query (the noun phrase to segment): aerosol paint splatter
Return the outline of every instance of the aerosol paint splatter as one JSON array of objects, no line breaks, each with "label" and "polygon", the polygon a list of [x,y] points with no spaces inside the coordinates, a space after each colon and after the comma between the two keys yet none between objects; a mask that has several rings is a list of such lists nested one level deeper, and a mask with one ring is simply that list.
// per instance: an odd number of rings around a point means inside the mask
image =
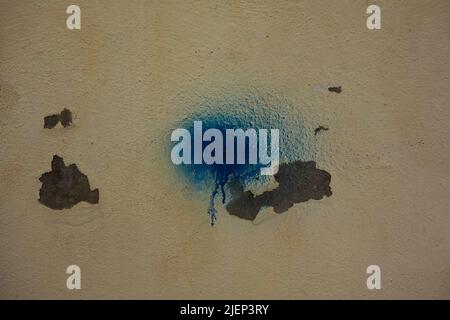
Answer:
[{"label": "aerosol paint splatter", "polygon": [[[314,156],[314,140],[306,134],[309,129],[305,128],[301,114],[284,100],[267,94],[250,94],[236,96],[230,95],[221,99],[200,103],[193,108],[193,112],[184,117],[180,122],[174,122],[172,130],[179,128],[187,129],[194,137],[194,121],[202,121],[203,132],[209,129],[218,129],[225,136],[226,129],[239,129],[246,130],[252,128],[256,130],[265,129],[278,129],[280,134],[279,141],[279,152],[280,162],[292,162],[296,160],[312,160]],[[269,178],[261,175],[261,168],[266,166],[259,163],[253,164],[244,164],[181,164],[176,167],[191,187],[200,192],[209,192],[210,198],[207,211],[212,225],[217,221],[217,199],[220,195],[223,204],[227,202],[226,191],[228,183],[232,177],[234,183],[247,187],[265,184]],[[171,150],[175,143],[171,143],[167,150]],[[247,147],[245,158],[249,157]],[[204,142],[204,147],[210,142]]]}]

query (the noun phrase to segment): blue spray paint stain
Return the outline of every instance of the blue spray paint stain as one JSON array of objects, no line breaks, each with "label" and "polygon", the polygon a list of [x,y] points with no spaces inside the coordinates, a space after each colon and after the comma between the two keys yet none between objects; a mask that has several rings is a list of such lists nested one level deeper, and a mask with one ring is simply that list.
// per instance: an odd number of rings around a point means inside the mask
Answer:
[{"label": "blue spray paint stain", "polygon": [[[194,150],[194,121],[201,121],[203,132],[209,129],[219,129],[224,138],[228,129],[239,129],[246,130],[252,128],[256,130],[263,129],[278,129],[280,134],[279,147],[280,163],[301,159],[310,159],[314,155],[313,145],[307,137],[306,132],[301,115],[296,112],[285,102],[271,96],[249,95],[242,97],[229,97],[215,102],[201,103],[194,107],[193,111],[175,124],[173,130],[179,128],[187,129],[191,135],[191,149]],[[210,195],[209,205],[207,210],[212,226],[217,220],[217,198],[221,198],[222,204],[226,204],[226,185],[231,179],[240,184],[246,186],[264,184],[270,177],[261,175],[261,168],[268,165],[261,165],[258,158],[257,164],[249,164],[249,149],[245,148],[245,164],[218,164],[182,164],[175,166],[185,178],[187,183],[200,192],[207,191]],[[223,148],[223,158],[226,159],[226,148]],[[209,141],[203,143],[203,148],[208,145]],[[169,151],[177,143],[173,142]]]}]

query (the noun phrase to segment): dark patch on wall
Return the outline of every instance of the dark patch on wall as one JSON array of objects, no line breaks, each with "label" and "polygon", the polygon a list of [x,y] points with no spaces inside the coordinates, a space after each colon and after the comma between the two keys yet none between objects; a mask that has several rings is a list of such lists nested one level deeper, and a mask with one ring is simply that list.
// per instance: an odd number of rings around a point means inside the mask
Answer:
[{"label": "dark patch on wall", "polygon": [[72,122],[72,115],[71,111],[65,108],[61,112],[60,114],[56,114],[44,117],[44,128],[50,129],[54,128],[60,121],[63,127],[69,127]]},{"label": "dark patch on wall", "polygon": [[321,125],[315,129],[314,132],[316,136],[320,131],[327,131],[330,129],[327,127],[325,127]]},{"label": "dark patch on wall", "polygon": [[334,87],[329,87],[328,90],[330,92],[332,92],[340,94],[342,91],[342,87],[340,86],[332,86]]},{"label": "dark patch on wall", "polygon": [[229,186],[231,195],[231,200],[226,206],[227,211],[231,214],[247,220],[254,220],[262,207],[273,207],[276,213],[282,213],[286,211],[296,203],[304,202],[312,199],[319,200],[326,196],[328,197],[332,195],[331,189],[329,185],[331,181],[331,176],[328,172],[316,168],[316,163],[312,161],[305,162],[301,161],[296,161],[292,163],[280,165],[278,173],[274,176],[279,185],[275,190],[268,191],[256,196],[250,191],[244,191],[244,186],[237,181],[231,181]]},{"label": "dark patch on wall", "polygon": [[97,204],[99,201],[99,189],[91,190],[90,187],[88,177],[79,171],[75,163],[65,167],[63,159],[57,155],[54,155],[51,165],[52,171],[42,174],[39,180],[43,183],[39,193],[40,197],[38,202],[52,209],[58,210],[71,208],[82,200],[92,204]]}]

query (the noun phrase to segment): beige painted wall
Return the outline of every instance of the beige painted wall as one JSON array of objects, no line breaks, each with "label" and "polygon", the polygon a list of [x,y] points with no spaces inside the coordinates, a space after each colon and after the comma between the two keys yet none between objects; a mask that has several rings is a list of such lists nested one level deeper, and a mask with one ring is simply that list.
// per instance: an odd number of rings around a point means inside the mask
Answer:
[{"label": "beige painted wall", "polygon": [[[65,8],[73,2],[0,0],[0,298],[248,298],[450,298],[450,161],[450,99],[449,62],[450,2],[446,0],[376,1],[122,1],[76,0],[82,10],[82,31],[67,31]],[[332,174],[333,197],[299,204],[280,216],[267,211],[257,224],[231,216],[220,206],[218,224],[212,229],[205,213],[208,201],[179,182],[163,150],[165,135],[172,122],[190,111],[185,101],[201,96],[221,93],[237,89],[255,88],[283,96],[299,109],[310,126],[325,125],[331,129],[317,137],[317,164]],[[71,210],[54,211],[38,203],[39,175],[49,170],[52,154],[63,156],[67,164],[74,163],[88,176],[92,187],[101,189],[99,205],[81,203]],[[43,117],[66,107],[74,113],[74,125],[68,129],[43,130]],[[366,27],[366,7],[374,2],[382,7],[382,30],[370,32]],[[67,291],[65,268],[72,263],[82,267],[82,291]],[[366,267],[372,263],[382,267],[382,291],[369,291],[366,287]],[[327,85],[342,85],[342,94],[328,93]]]}]

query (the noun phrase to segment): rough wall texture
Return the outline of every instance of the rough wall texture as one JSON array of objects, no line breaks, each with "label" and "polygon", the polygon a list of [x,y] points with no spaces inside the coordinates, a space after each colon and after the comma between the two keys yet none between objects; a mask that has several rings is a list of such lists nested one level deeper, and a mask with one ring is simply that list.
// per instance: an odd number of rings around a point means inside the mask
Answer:
[{"label": "rough wall texture", "polygon": [[[450,162],[450,107],[449,0],[374,1],[382,7],[382,30],[370,31],[366,28],[366,8],[373,1],[98,1],[77,0],[82,10],[82,30],[73,32],[66,29],[66,1],[0,1],[0,298],[340,298],[450,298]],[[333,197],[298,204],[280,216],[268,208],[257,222],[243,221],[218,207],[218,224],[212,228],[205,214],[205,199],[178,181],[164,148],[170,123],[190,112],[188,100],[252,87],[286,97],[299,110],[312,130],[321,125],[330,129],[317,134],[315,161],[332,175]],[[74,163],[89,178],[90,188],[100,190],[99,204],[81,202],[71,209],[55,211],[38,203],[41,173],[48,172],[54,154],[63,157],[66,165]],[[66,128],[43,129],[43,118],[67,108],[73,112],[72,124]],[[82,290],[67,291],[65,268],[74,263],[82,269]],[[367,290],[365,268],[374,263],[382,269],[382,290]],[[341,87],[342,93],[328,91],[328,86]]]}]

